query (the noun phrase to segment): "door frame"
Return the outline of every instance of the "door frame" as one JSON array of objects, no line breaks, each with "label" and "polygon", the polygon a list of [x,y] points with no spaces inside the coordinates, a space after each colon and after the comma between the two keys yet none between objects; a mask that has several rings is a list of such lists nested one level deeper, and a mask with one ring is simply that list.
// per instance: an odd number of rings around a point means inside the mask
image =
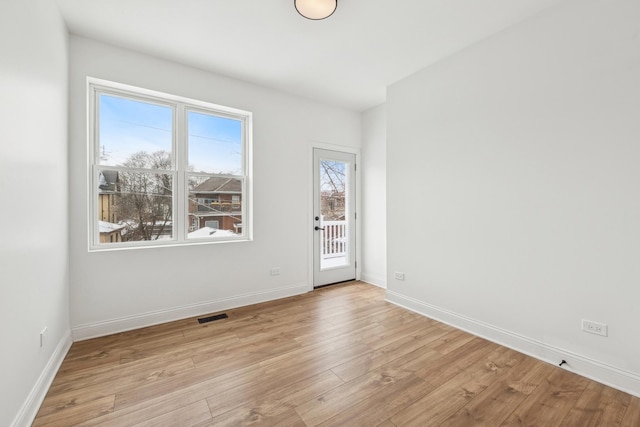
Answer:
[{"label": "door frame", "polygon": [[313,197],[314,189],[314,149],[321,149],[352,154],[356,155],[355,156],[356,167],[355,176],[356,183],[355,188],[355,200],[356,220],[354,221],[356,237],[355,244],[356,280],[360,280],[361,276],[361,243],[362,239],[361,232],[361,161],[361,149],[358,147],[353,147],[331,144],[318,141],[311,141],[308,146],[308,171],[307,175],[308,201],[307,227],[308,231],[308,291],[314,290],[313,280],[314,268],[314,233],[318,233],[312,228],[315,226],[314,215],[314,195]]}]

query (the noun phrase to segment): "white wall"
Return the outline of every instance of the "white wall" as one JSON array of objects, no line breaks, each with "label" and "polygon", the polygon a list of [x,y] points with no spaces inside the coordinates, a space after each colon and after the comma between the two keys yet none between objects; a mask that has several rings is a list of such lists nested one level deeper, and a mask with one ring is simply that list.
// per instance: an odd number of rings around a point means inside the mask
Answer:
[{"label": "white wall", "polygon": [[[640,343],[638,330],[640,307],[640,36],[638,0],[583,0],[566,2],[540,16],[467,49],[388,88],[388,299],[556,363],[566,358],[569,368],[640,396]],[[581,332],[581,318],[602,322],[609,325],[608,338]],[[394,270],[406,272],[406,281],[393,280]]]},{"label": "white wall", "polygon": [[[81,38],[72,36],[70,42],[70,123],[71,317],[75,338],[83,338],[147,324],[308,291],[310,217],[311,141],[353,147],[360,146],[360,114],[329,107],[232,79]],[[252,111],[254,123],[254,242],[87,253],[87,203],[86,76],[95,77]],[[281,267],[281,276],[270,276],[270,267]]]},{"label": "white wall", "polygon": [[[2,227],[0,242],[0,318],[2,345],[0,356],[2,375],[0,383],[0,426],[29,425],[70,343],[68,310],[67,143],[67,32],[54,4],[47,0],[10,0],[0,3],[0,138],[0,223]],[[40,345],[40,331],[48,327],[42,349]]]},{"label": "white wall", "polygon": [[366,111],[362,113],[362,158],[360,162],[362,183],[362,208],[359,218],[361,222],[362,236],[362,280],[382,287],[386,287],[386,163],[386,113],[385,106],[381,105]]}]

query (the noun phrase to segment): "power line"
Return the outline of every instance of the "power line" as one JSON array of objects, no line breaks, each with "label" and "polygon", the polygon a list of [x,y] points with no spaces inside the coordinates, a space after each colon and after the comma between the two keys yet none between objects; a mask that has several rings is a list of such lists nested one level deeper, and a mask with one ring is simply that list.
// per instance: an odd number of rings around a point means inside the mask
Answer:
[{"label": "power line", "polygon": [[[138,123],[120,119],[112,119],[112,121],[115,121],[141,127],[158,130],[165,132],[171,133],[173,129],[169,129]],[[228,143],[237,144],[241,141],[234,141],[234,140],[218,138],[190,133],[189,132],[188,136],[198,138],[206,139],[223,143]]]}]

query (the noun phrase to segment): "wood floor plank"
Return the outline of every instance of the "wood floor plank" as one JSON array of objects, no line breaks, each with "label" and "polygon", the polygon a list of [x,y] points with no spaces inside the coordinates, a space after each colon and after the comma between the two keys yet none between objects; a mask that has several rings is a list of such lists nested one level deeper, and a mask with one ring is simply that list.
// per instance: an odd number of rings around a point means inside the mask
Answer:
[{"label": "wood floor plank", "polygon": [[621,426],[626,427],[636,427],[640,426],[640,398],[632,397],[627,409],[625,412],[621,425]]},{"label": "wood floor plank", "polygon": [[303,420],[309,425],[317,425],[330,419],[337,413],[347,410],[351,406],[356,405],[374,395],[381,392],[384,388],[413,375],[415,368],[429,362],[437,353],[425,348],[421,348],[395,360],[326,393],[298,406],[296,410]]},{"label": "wood floor plank", "polygon": [[417,368],[416,375],[424,379],[430,389],[436,388],[465,370],[474,363],[480,360],[484,360],[486,356],[496,349],[495,345],[485,340],[478,338],[474,338],[447,354],[437,352],[429,347],[437,356],[433,358],[431,363],[425,365]]},{"label": "wood floor plank", "polygon": [[184,407],[150,419],[134,425],[134,427],[192,427],[198,424],[211,419],[211,415],[205,401],[201,400]]},{"label": "wood floor plank", "polygon": [[431,347],[434,350],[443,354],[447,354],[455,350],[469,342],[475,339],[475,337],[463,331],[454,329],[454,330],[435,341]]},{"label": "wood floor plank", "polygon": [[114,412],[114,400],[115,396],[111,395],[90,401],[83,404],[76,405],[69,407],[59,408],[61,409],[41,416],[39,414],[33,424],[33,427],[48,426],[70,426],[75,425],[87,420],[94,419],[108,413]]},{"label": "wood floor plank", "polygon": [[54,412],[67,411],[74,407],[108,396],[112,397],[116,394],[141,385],[149,385],[160,379],[174,376],[194,369],[194,364],[190,359],[186,359],[154,369],[146,369],[139,367],[128,376],[116,371],[109,380],[104,379],[98,382],[94,382],[90,385],[83,387],[81,395],[76,390],[72,390],[60,393],[50,394],[46,397],[39,411],[39,415],[44,416]]},{"label": "wood floor plank", "polygon": [[573,425],[587,427],[595,427],[604,425],[613,427],[621,425],[625,413],[631,400],[631,396],[601,384],[593,383],[588,384],[583,393],[564,419],[562,424],[567,425]]},{"label": "wood floor plank", "polygon": [[62,427],[209,426],[371,426],[396,427],[409,425],[474,426],[525,425],[554,426],[640,426],[640,403],[639,399],[419,315],[385,301],[385,291],[358,281],[320,289],[294,297],[226,310],[228,318],[200,325],[195,317],[73,344],[48,392],[33,425]]},{"label": "wood floor plank", "polygon": [[120,358],[125,349],[115,349],[98,349],[87,354],[83,357],[77,357],[71,360],[64,360],[58,372],[58,373],[63,374],[72,373],[84,370],[90,370],[100,366],[110,369],[111,366],[118,365],[120,362]]},{"label": "wood floor plank", "polygon": [[590,380],[560,369],[554,370],[536,390],[526,398],[524,402],[517,407],[509,418],[501,426],[510,426],[535,425],[554,427],[562,425],[563,420],[567,414],[574,406],[588,385]]},{"label": "wood floor plank", "polygon": [[[146,367],[156,364],[158,369],[162,369],[162,365],[171,364],[178,360],[188,359],[196,355],[201,348],[207,348],[200,351],[210,351],[230,345],[233,340],[237,340],[235,336],[226,335],[217,339],[214,344],[208,341],[176,342],[159,340],[162,344],[156,344],[155,347],[135,354],[135,348],[136,338],[131,338],[135,341],[121,341],[122,348],[117,350],[120,358],[115,357],[108,363],[99,362],[93,364],[85,360],[83,366],[77,366],[60,370],[53,383],[50,390],[56,393],[67,391],[107,381],[118,376],[126,376],[131,372],[136,372],[140,370],[140,366]],[[145,339],[150,338],[145,335]],[[129,364],[125,367],[121,365]]]},{"label": "wood floor plank", "polygon": [[162,391],[139,401],[138,403],[117,409],[112,412],[79,424],[82,427],[110,426],[119,427],[129,427],[146,420],[181,408],[207,398],[214,394],[222,393],[228,388],[233,388],[251,379],[263,377],[263,373],[256,365],[248,367],[208,379],[204,381],[192,383],[185,387],[168,387]]},{"label": "wood floor plank", "polygon": [[109,336],[74,342],[64,362],[86,357],[90,353],[103,350],[119,349],[123,347],[123,344],[134,342],[141,344],[157,339],[164,336],[173,336],[179,340],[183,336],[182,330],[189,320],[182,320],[176,322],[166,323],[115,334]]},{"label": "wood floor plank", "polygon": [[[384,328],[380,332],[366,341],[366,343],[374,349],[378,349],[389,345],[403,338],[411,336],[418,337],[429,335],[433,332],[431,328],[438,328],[442,330],[437,324],[430,325],[429,322],[425,322],[423,319],[418,318],[392,326],[385,324],[379,324]],[[444,334],[434,339],[440,339]]]},{"label": "wood floor plank", "polygon": [[178,361],[192,358],[204,352],[212,352],[230,346],[234,341],[227,336],[213,342],[206,340],[194,341],[180,345],[166,346],[160,351],[147,353],[145,357],[124,363],[115,363],[108,365],[99,365],[72,372],[66,372],[57,376],[52,385],[50,391],[56,393],[72,390],[108,381],[114,378],[125,377],[147,369],[163,369],[164,366],[172,364]]},{"label": "wood floor plank", "polygon": [[[412,403],[391,418],[395,424],[405,426],[434,426],[440,424],[463,407],[507,372],[511,368],[520,363],[525,356],[503,347],[494,346],[494,351],[466,368],[450,379],[426,394],[420,399]],[[436,384],[437,380],[431,383]],[[425,386],[424,390],[429,390]]]},{"label": "wood floor plank", "polygon": [[[199,350],[203,348],[202,352],[210,352],[216,349],[223,348],[236,344],[239,340],[235,333],[227,332],[228,333],[216,334],[213,336],[203,336],[198,339],[191,338],[177,341],[169,337],[163,337],[152,344],[148,343],[144,345],[131,345],[127,346],[120,356],[120,363],[123,364],[143,359],[147,360],[151,360],[155,357],[165,357],[171,355],[188,355],[192,357],[200,353]],[[215,339],[215,344],[211,343],[211,338]],[[189,327],[187,331],[192,330]]]},{"label": "wood floor plank", "polygon": [[258,411],[254,411],[242,418],[215,418],[193,427],[234,427],[238,426],[265,427],[306,427],[306,425],[293,409],[290,409],[278,415],[272,415],[266,416]]},{"label": "wood floor plank", "polygon": [[[233,400],[238,406],[217,416],[212,419],[214,424],[223,426],[246,425],[270,425],[279,424],[282,420],[291,418],[291,412],[295,412],[294,407],[344,383],[337,376],[329,370],[317,375],[280,388],[274,387],[274,390],[265,394],[253,396],[246,395],[240,399]],[[217,400],[217,395],[208,399],[208,401]],[[296,412],[295,418],[300,419]],[[229,407],[234,405],[229,403]]]},{"label": "wood floor plank", "polygon": [[[318,331],[317,325],[310,325],[296,329],[291,332],[297,335],[296,340],[302,345],[312,345],[319,342],[332,340],[347,334],[353,335],[355,339],[361,336],[355,333],[356,330],[365,330],[382,332],[385,327],[365,316],[349,320],[339,324],[326,325]],[[386,306],[383,310],[389,310]]]},{"label": "wood floor plank", "polygon": [[343,336],[331,342],[322,342],[315,346],[311,346],[274,357],[259,363],[265,372],[270,373],[274,372],[283,374],[291,371],[296,372],[304,371],[308,373],[315,374],[323,370],[327,370],[344,362],[358,357],[371,351],[371,347],[361,343],[349,336]]},{"label": "wood floor plank", "polygon": [[338,350],[326,354],[322,357],[311,360],[303,364],[280,365],[279,369],[270,370],[266,371],[263,377],[253,381],[247,381],[232,389],[227,389],[224,395],[214,401],[213,399],[208,399],[211,412],[214,417],[223,413],[231,407],[238,401],[243,399],[247,396],[258,396],[263,395],[274,389],[286,386],[286,384],[303,380],[314,376],[325,371],[329,371],[330,366],[338,362],[335,362],[343,358],[348,358],[351,353],[360,353],[367,350],[365,346],[354,346],[352,347],[344,347]]},{"label": "wood floor plank", "polygon": [[343,381],[347,382],[390,362],[423,347],[449,333],[436,325],[427,328],[422,331],[424,333],[417,333],[408,336],[400,335],[400,338],[384,347],[375,349],[361,356],[348,361],[332,368],[332,371],[338,375]]},{"label": "wood floor plank", "polygon": [[452,427],[465,426],[480,426],[491,427],[500,425],[508,418],[515,408],[519,406],[529,394],[534,391],[555,368],[548,364],[527,356],[516,369],[511,370],[500,380],[493,383],[479,395],[453,415],[442,422],[442,426]]},{"label": "wood floor plank", "polygon": [[[175,390],[185,390],[194,391],[189,388],[204,382],[210,386],[215,386],[208,389],[210,394],[217,393],[234,386],[245,383],[249,381],[259,381],[264,375],[264,371],[260,369],[253,364],[248,364],[249,368],[245,369],[237,367],[230,368],[227,366],[221,368],[213,365],[208,365],[209,369],[197,369],[167,378],[150,385],[144,385],[135,387],[131,387],[120,393],[116,394],[115,406],[118,411],[145,401],[150,400],[172,394]],[[226,381],[221,378],[223,376],[228,378]],[[209,395],[200,396],[200,398],[205,398]],[[239,365],[242,364],[243,360],[239,360]]]},{"label": "wood floor plank", "polygon": [[379,389],[367,399],[361,400],[357,403],[340,412],[318,425],[324,427],[361,426],[374,426],[380,424],[386,420],[390,414],[395,414],[400,409],[405,407],[425,394],[424,381],[414,375],[410,374],[387,386]]},{"label": "wood floor plank", "polygon": [[[230,366],[236,366],[240,363],[257,363],[276,355],[285,354],[301,347],[298,342],[285,336],[277,336],[271,335],[266,339],[257,340],[247,339],[243,339],[232,345],[220,349],[216,351],[211,351],[193,356],[192,359],[196,366],[202,366],[212,363],[218,366],[224,363]],[[246,361],[240,362],[237,355],[241,355]]]}]

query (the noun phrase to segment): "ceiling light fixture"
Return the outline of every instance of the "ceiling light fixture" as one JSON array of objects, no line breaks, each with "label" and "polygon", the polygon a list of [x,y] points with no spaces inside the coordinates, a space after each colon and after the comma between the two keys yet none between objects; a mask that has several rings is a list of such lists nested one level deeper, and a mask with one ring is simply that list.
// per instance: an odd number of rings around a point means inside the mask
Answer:
[{"label": "ceiling light fixture", "polygon": [[337,7],[337,0],[294,0],[295,7],[298,13],[304,17],[311,20],[321,20],[327,18],[333,14]]}]

